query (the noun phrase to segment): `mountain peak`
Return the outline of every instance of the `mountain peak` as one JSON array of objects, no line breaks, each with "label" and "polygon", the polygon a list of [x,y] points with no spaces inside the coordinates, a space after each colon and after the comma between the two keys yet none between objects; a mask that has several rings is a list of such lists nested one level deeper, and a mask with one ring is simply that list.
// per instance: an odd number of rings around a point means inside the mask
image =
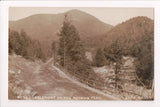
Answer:
[{"label": "mountain peak", "polygon": [[72,9],[74,10],[70,10],[65,13],[68,14],[70,16],[75,18],[75,17],[79,18],[77,17],[82,18],[91,18],[92,20],[93,17],[96,18],[90,14],[87,13],[77,9]]},{"label": "mountain peak", "polygon": [[154,31],[154,21],[151,19],[147,17],[143,16],[136,16],[138,17],[134,17],[128,20],[117,25],[112,29],[105,35],[106,41],[108,41],[109,44],[109,40],[115,40],[119,38],[123,39],[125,38],[129,39],[133,39],[138,38],[148,33],[149,34]]},{"label": "mountain peak", "polygon": [[82,11],[77,9],[73,9],[66,12],[69,13],[86,13]]}]

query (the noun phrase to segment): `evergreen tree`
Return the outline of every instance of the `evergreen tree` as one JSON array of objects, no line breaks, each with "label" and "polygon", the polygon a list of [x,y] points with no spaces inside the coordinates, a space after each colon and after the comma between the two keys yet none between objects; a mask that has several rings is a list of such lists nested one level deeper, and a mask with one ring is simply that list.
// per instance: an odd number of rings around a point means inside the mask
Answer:
[{"label": "evergreen tree", "polygon": [[96,61],[94,61],[96,66],[99,67],[106,65],[105,64],[105,57],[102,50],[99,48],[98,47],[94,60]]},{"label": "evergreen tree", "polygon": [[63,21],[63,26],[61,31],[59,35],[60,36],[59,47],[58,54],[59,52],[60,58],[60,64],[65,67],[68,67],[66,66],[70,65],[71,62],[75,62],[85,58],[84,49],[82,44],[80,40],[78,32],[74,26],[68,21],[67,16],[66,14],[65,19],[64,23]]},{"label": "evergreen tree", "polygon": [[115,80],[115,87],[116,89],[120,89],[121,87],[121,81],[118,76],[118,75],[121,71],[120,70],[122,63],[122,57],[124,54],[124,50],[120,41],[118,39],[114,41],[110,46],[105,48],[104,51],[106,59],[107,60],[108,60],[113,63],[114,63],[114,70],[115,74],[113,80]]},{"label": "evergreen tree", "polygon": [[24,43],[23,37],[25,36],[24,34],[22,38],[21,35],[16,31],[9,30],[9,52],[12,52],[10,51],[17,53],[15,54],[25,56],[26,52],[26,48],[24,47],[25,41]]},{"label": "evergreen tree", "polygon": [[86,77],[88,79],[96,79],[97,76],[91,68],[91,66],[88,62],[85,56],[85,50],[79,37],[79,34],[75,27],[70,23],[67,17],[67,15],[65,15],[65,20],[64,20],[62,28],[60,33],[59,34],[60,37],[59,42],[59,46],[58,53],[60,57],[60,63],[67,71],[71,73],[77,77],[82,79],[83,77],[86,81]]},{"label": "evergreen tree", "polygon": [[59,42],[59,46],[58,53],[60,56],[60,64],[65,67],[66,58],[67,54],[66,56],[67,41],[70,42],[66,39],[68,39],[70,35],[70,23],[68,21],[67,16],[65,16],[65,21],[63,22],[63,26],[59,35],[60,37]]},{"label": "evergreen tree", "polygon": [[34,60],[35,58],[42,59],[44,61],[45,61],[45,57],[42,51],[41,46],[39,42],[40,41],[32,40],[30,39],[24,31],[21,31],[21,33],[19,33],[16,31],[9,30],[9,52],[10,54],[14,52],[15,54],[23,56],[24,58]]},{"label": "evergreen tree", "polygon": [[137,61],[135,62],[138,76],[145,85],[149,88],[153,87],[152,86],[154,75],[154,65],[153,50],[153,33],[149,34],[147,34],[142,36],[142,38],[141,38],[137,48],[138,51],[139,49],[139,54],[137,56]]},{"label": "evergreen tree", "polygon": [[119,61],[122,57],[124,53],[123,52],[123,47],[120,45],[122,45],[119,41],[118,39],[116,40],[109,46],[104,48],[104,54],[107,60],[111,61],[112,62],[117,62],[117,59]]},{"label": "evergreen tree", "polygon": [[21,55],[26,58],[28,57],[28,53],[27,49],[29,46],[31,42],[30,38],[28,37],[26,33],[22,30],[21,29],[20,37],[19,35],[20,39],[19,42],[21,46],[20,48],[21,52]]}]

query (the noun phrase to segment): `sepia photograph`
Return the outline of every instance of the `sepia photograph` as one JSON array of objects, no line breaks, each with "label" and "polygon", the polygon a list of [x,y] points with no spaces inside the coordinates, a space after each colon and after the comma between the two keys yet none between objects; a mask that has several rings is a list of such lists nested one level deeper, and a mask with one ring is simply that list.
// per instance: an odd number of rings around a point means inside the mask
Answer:
[{"label": "sepia photograph", "polygon": [[9,7],[8,30],[8,99],[11,100],[92,100],[90,101],[96,100],[100,101],[105,100],[113,100],[118,101],[126,100],[133,101],[154,101],[154,22],[154,8],[138,7],[58,7]]}]

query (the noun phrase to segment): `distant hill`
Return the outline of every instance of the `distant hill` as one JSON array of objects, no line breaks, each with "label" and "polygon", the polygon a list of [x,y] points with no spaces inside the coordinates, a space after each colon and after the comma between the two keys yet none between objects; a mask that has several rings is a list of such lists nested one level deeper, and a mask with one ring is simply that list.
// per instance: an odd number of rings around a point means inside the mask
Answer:
[{"label": "distant hill", "polygon": [[[90,42],[91,46],[90,44],[92,50],[89,51],[92,51],[93,57],[95,54],[95,52],[97,48],[106,48],[106,49],[117,40],[121,45],[127,49],[131,48],[135,43],[135,45],[140,41],[136,41],[138,40],[143,36],[147,34],[153,33],[150,35],[155,36],[153,35],[154,31],[154,21],[151,19],[143,16],[139,16],[130,19],[117,25],[107,32],[106,34],[98,36],[94,38],[91,38],[89,42]],[[93,48],[94,46],[94,50]]]},{"label": "distant hill", "polygon": [[100,38],[104,38],[103,41],[104,43],[105,41],[105,45],[110,45],[114,40],[119,39],[121,41],[128,43],[127,45],[129,45],[129,43],[130,43],[134,40],[136,40],[136,38],[140,38],[142,36],[146,34],[153,33],[154,31],[154,21],[149,18],[141,16],[137,16],[139,17],[135,17],[128,20],[119,24],[112,29]]},{"label": "distant hill", "polygon": [[112,26],[108,24],[106,24],[100,21],[100,20],[89,14],[78,10],[72,10],[65,13],[57,14],[38,14],[27,17],[16,21],[10,21],[9,23],[9,27],[10,29],[18,31],[23,30],[33,39],[39,40],[42,45],[43,43],[44,48],[46,48],[50,47],[51,43],[53,40],[57,41],[58,39],[57,33],[58,33],[62,26],[63,21],[64,19],[64,15],[67,13],[72,24],[76,27],[80,34],[80,38],[87,44],[90,39],[91,38],[95,38],[96,36],[103,35],[112,28]]}]

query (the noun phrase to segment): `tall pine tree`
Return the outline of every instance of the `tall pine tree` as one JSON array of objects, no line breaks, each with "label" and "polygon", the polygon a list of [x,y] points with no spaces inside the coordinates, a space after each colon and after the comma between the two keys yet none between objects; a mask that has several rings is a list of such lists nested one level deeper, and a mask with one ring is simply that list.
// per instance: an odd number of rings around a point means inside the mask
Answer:
[{"label": "tall pine tree", "polygon": [[121,79],[119,79],[118,75],[121,71],[120,68],[122,64],[122,57],[124,54],[124,50],[121,43],[120,43],[119,39],[118,39],[114,41],[110,46],[105,48],[104,51],[106,59],[113,63],[114,63],[114,72],[115,74],[113,80],[115,80],[115,84],[114,82],[115,85],[116,90],[117,89],[121,88]]},{"label": "tall pine tree", "polygon": [[95,79],[96,75],[91,68],[90,63],[88,63],[86,58],[85,55],[85,50],[80,39],[79,34],[75,27],[71,24],[66,14],[65,16],[65,20],[64,20],[62,28],[59,34],[60,37],[59,42],[59,46],[58,53],[60,57],[60,63],[63,67],[74,75],[78,77],[79,76],[83,78],[88,78],[88,79],[92,78]]},{"label": "tall pine tree", "polygon": [[74,26],[70,23],[68,18],[66,14],[65,17],[65,19],[63,23],[63,26],[59,35],[60,37],[59,46],[58,53],[60,56],[60,64],[65,67],[69,66],[71,63],[72,62],[76,62],[84,58],[85,57],[84,50],[84,49],[80,40],[78,32]]},{"label": "tall pine tree", "polygon": [[97,67],[100,67],[105,65],[105,59],[106,61],[103,51],[99,48],[98,48],[94,59],[95,61],[94,62]]}]

